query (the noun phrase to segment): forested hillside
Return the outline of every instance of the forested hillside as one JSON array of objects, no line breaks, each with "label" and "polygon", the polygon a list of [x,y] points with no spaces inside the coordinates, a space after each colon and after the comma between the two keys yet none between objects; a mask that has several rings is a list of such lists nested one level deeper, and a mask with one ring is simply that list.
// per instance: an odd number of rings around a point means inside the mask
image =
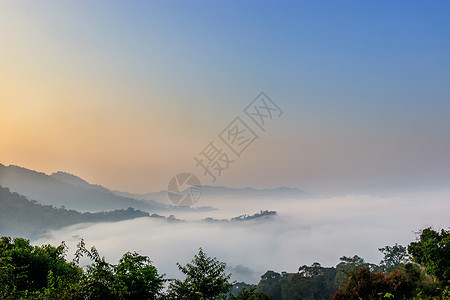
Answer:
[{"label": "forested hillside", "polygon": [[11,193],[9,189],[0,186],[0,234],[5,235],[18,235],[31,238],[43,233],[47,230],[52,229],[57,229],[66,226],[86,222],[110,222],[136,218],[141,217],[149,217],[149,214],[132,208],[104,212],[90,213],[89,212],[83,213],[73,210],[68,210],[64,208],[57,208],[47,205],[42,205],[36,202],[16,193]]}]

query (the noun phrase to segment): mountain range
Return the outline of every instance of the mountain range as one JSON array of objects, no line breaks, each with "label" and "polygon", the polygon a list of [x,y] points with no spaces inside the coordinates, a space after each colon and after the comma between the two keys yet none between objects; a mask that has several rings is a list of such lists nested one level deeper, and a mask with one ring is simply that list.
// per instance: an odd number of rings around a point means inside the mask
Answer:
[{"label": "mountain range", "polygon": [[35,200],[41,204],[46,205],[52,205],[56,207],[63,207],[76,210],[82,212],[91,212],[120,209],[126,209],[130,207],[141,210],[155,212],[164,211],[170,208],[166,205],[153,201],[142,201],[127,197],[120,196],[113,193],[107,189],[98,185],[92,185],[77,176],[61,172],[54,173],[50,175],[13,165],[7,166],[0,164],[0,185],[20,194],[25,196],[29,199]]},{"label": "mountain range", "polygon": [[[81,212],[94,212],[133,208],[153,213],[164,212],[175,212],[183,210],[212,210],[212,207],[199,207],[193,208],[172,206],[168,199],[166,190],[143,194],[136,194],[125,192],[114,191],[100,185],[92,184],[75,175],[59,171],[50,175],[40,172],[13,165],[6,166],[0,163],[0,185],[37,202],[43,205],[49,205],[71,209]],[[280,187],[274,189],[232,188],[220,186],[207,186],[202,186],[202,199],[221,199],[240,200],[245,199],[247,201],[265,199],[276,199],[289,198],[300,199],[312,196],[311,194],[295,188]]]},{"label": "mountain range", "polygon": [[[187,207],[177,207],[170,205],[167,196],[167,190],[154,193],[140,194],[112,191],[100,185],[92,184],[75,175],[64,172],[56,172],[50,175],[13,165],[6,166],[0,163],[0,235],[18,235],[28,237],[35,237],[51,229],[56,229],[73,224],[89,222],[111,222],[143,217],[163,218],[171,222],[183,221],[177,219],[172,215],[167,218],[156,213],[162,212],[168,214],[184,211],[215,210],[210,207],[191,208]],[[232,188],[216,186],[202,186],[202,197],[212,199],[220,198],[225,199],[248,200],[266,198],[278,199],[283,198],[298,198],[311,197],[309,193],[293,188],[282,187],[274,189]],[[224,222],[259,219],[276,214],[270,211],[263,211],[251,216],[245,215],[229,220],[217,220],[210,218],[202,219],[207,222]]]},{"label": "mountain range", "polygon": [[[170,222],[187,222],[184,220],[177,219],[173,214],[167,217],[156,214],[151,214],[133,208],[123,209],[105,212],[98,212],[94,213],[88,212],[81,213],[75,210],[69,210],[65,208],[59,208],[49,205],[42,205],[33,200],[29,200],[24,196],[11,191],[7,188],[0,187],[0,236],[20,236],[30,239],[37,238],[48,232],[48,230],[55,230],[63,227],[81,223],[115,222],[145,217],[160,219]],[[261,220],[276,215],[275,211],[261,211],[252,215],[243,215],[230,219],[219,219],[208,218],[200,220],[199,222],[215,223],[219,222],[223,223]]]},{"label": "mountain range", "polygon": [[[284,199],[291,198],[300,199],[314,196],[312,194],[296,188],[282,187],[271,189],[257,189],[249,187],[241,188],[232,188],[221,186],[212,186],[206,185],[202,187],[202,192],[201,197],[205,199],[237,199],[256,200],[273,198],[272,199]],[[135,194],[127,192],[115,191],[111,191],[115,194],[124,197],[128,197],[144,201],[155,201],[164,204],[168,204],[167,191],[163,190],[161,191],[142,194]]]}]

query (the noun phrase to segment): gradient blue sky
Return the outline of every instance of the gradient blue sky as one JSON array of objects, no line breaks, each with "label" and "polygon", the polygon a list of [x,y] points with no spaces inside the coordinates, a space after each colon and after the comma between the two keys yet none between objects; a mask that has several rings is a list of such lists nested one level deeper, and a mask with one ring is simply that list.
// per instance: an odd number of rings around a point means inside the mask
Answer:
[{"label": "gradient blue sky", "polygon": [[[380,189],[423,187],[448,184],[450,172],[450,2],[446,1],[0,1],[0,163],[15,164],[49,173],[60,170],[71,172],[110,188],[140,192],[164,189],[171,176],[181,171],[197,172],[193,158],[261,91],[265,91],[286,112],[216,183],[220,185],[265,187],[292,186],[319,193],[350,192]],[[203,184],[210,183],[199,174]]]}]

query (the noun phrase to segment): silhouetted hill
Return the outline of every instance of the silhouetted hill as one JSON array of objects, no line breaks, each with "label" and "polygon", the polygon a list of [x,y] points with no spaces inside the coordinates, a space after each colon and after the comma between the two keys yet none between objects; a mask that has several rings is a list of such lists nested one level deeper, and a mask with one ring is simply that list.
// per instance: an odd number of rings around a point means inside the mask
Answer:
[{"label": "silhouetted hill", "polygon": [[[270,198],[275,199],[285,199],[289,198],[294,199],[302,199],[313,196],[309,193],[296,188],[281,187],[273,189],[257,189],[248,187],[244,188],[232,188],[221,186],[210,186],[206,185],[202,187],[202,199],[216,199],[220,198],[225,199],[235,199],[239,200],[244,199],[248,200],[259,199],[266,199]],[[135,199],[148,201],[150,200],[162,203],[168,203],[167,196],[167,191],[163,191],[143,194],[134,194],[126,192],[112,191],[114,193],[121,196],[133,198]]]},{"label": "silhouetted hill", "polygon": [[263,210],[259,210],[261,211],[252,215],[247,214],[241,215],[240,216],[229,219],[217,219],[209,217],[202,220],[203,221],[212,223],[223,222],[238,222],[247,221],[260,220],[264,220],[277,215],[276,211]]},{"label": "silhouetted hill", "polygon": [[242,188],[232,188],[220,186],[210,186],[206,185],[208,186],[203,186],[203,195],[211,197],[232,197],[259,198],[257,199],[266,198],[297,198],[299,199],[312,196],[311,194],[296,188],[280,187],[272,189],[257,189],[248,187]]},{"label": "silhouetted hill", "polygon": [[60,171],[53,173],[49,176],[59,181],[77,186],[78,186],[90,189],[98,190],[109,194],[110,190],[100,185],[91,184],[89,183],[85,180],[75,175],[65,172]]},{"label": "silhouetted hill", "polygon": [[80,178],[70,174],[61,172],[54,173],[50,176],[43,173],[34,171],[17,166],[5,166],[0,163],[0,185],[10,188],[11,191],[18,193],[45,205],[52,205],[58,207],[62,206],[84,212],[91,211],[91,212],[108,210],[134,208],[154,212],[163,211],[170,208],[168,206],[152,201],[140,201],[136,199],[124,197],[115,194],[103,187],[96,185],[92,185]]},{"label": "silhouetted hill", "polygon": [[[12,193],[8,188],[4,188],[0,186],[0,236],[21,236],[29,238],[35,237],[50,229],[57,229],[62,227],[79,223],[90,222],[112,222],[119,221],[141,217],[149,217],[148,213],[131,208],[106,212],[88,213],[81,213],[77,211],[60,208],[56,208],[48,205],[41,205],[34,201],[30,201],[25,197],[16,193]],[[155,214],[154,217],[165,218]]]}]

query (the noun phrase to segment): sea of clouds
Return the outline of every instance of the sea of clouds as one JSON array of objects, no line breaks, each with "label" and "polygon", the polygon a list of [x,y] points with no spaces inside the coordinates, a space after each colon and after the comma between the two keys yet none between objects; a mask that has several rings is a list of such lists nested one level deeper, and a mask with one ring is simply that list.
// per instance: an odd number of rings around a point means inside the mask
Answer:
[{"label": "sea of clouds", "polygon": [[[431,226],[437,229],[450,227],[450,190],[407,193],[383,196],[353,195],[341,197],[277,200],[278,199],[250,200],[209,200],[209,204],[220,209],[212,212],[195,212],[176,214],[177,218],[186,220],[186,222],[169,222],[165,220],[150,218],[142,218],[114,223],[80,224],[49,232],[42,238],[33,242],[37,244],[49,243],[56,246],[63,240],[69,246],[68,259],[72,258],[78,242],[83,237],[89,247],[94,245],[109,262],[116,263],[126,251],[136,251],[143,255],[149,256],[160,273],[165,273],[167,278],[183,278],[175,263],[185,264],[190,261],[201,246],[208,255],[227,263],[228,271],[233,273],[233,280],[257,283],[261,275],[267,270],[296,272],[299,266],[319,262],[325,266],[335,266],[343,255],[349,256],[358,255],[373,263],[379,263],[382,257],[377,248],[398,243],[406,246],[417,237],[418,230]],[[277,216],[252,221],[207,223],[199,220],[208,217],[219,219],[234,217],[244,213],[253,214],[261,209],[277,210]]]}]

